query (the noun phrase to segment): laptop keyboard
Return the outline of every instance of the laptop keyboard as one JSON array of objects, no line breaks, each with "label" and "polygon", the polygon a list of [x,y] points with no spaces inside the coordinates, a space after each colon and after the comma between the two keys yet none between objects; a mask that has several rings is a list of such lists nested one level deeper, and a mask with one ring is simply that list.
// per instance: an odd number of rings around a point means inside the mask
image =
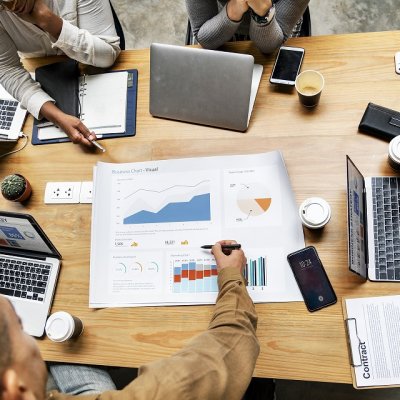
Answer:
[{"label": "laptop keyboard", "polygon": [[392,177],[372,177],[372,191],[374,218],[375,265],[376,271],[376,279],[389,280],[400,280],[400,231],[399,226],[400,182],[400,178]]},{"label": "laptop keyboard", "polygon": [[13,118],[16,112],[18,104],[18,102],[13,100],[8,100],[0,99],[0,129],[2,129],[9,130],[11,126]]},{"label": "laptop keyboard", "polygon": [[41,262],[9,258],[8,257],[0,256],[0,294],[32,300],[40,302],[44,302],[44,299],[52,265]]}]

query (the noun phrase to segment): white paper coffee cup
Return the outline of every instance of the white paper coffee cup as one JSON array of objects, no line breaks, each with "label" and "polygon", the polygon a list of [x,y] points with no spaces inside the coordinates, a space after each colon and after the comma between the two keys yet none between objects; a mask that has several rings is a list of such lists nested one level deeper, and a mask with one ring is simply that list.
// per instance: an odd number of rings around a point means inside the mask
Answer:
[{"label": "white paper coffee cup", "polygon": [[314,107],[318,105],[325,82],[324,78],[320,72],[313,70],[306,70],[298,75],[295,81],[295,86],[300,102],[306,107]]},{"label": "white paper coffee cup", "polygon": [[331,217],[331,209],[328,203],[324,199],[317,197],[307,198],[300,206],[299,209],[299,215],[303,225],[311,229],[319,229],[324,227],[329,221]]},{"label": "white paper coffee cup", "polygon": [[53,314],[49,317],[46,323],[45,330],[47,335],[49,339],[55,342],[63,342],[81,335],[83,331],[84,327],[82,321],[78,318],[64,311],[60,311]]},{"label": "white paper coffee cup", "polygon": [[388,155],[388,162],[391,167],[396,171],[400,171],[400,136],[397,136],[391,140],[389,144]]}]

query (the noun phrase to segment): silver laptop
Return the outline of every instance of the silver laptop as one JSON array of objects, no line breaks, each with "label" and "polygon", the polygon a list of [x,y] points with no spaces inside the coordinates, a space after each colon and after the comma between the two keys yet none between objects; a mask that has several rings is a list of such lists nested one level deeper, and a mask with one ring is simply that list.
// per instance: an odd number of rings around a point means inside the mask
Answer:
[{"label": "silver laptop", "polygon": [[347,155],[347,197],[348,219],[348,244],[349,266],[350,270],[366,279],[373,281],[400,281],[400,226],[399,222],[400,202],[400,177],[364,177]]},{"label": "silver laptop", "polygon": [[8,297],[22,321],[23,329],[30,335],[39,337],[43,335],[46,321],[51,305],[59,271],[61,255],[50,241],[33,217],[27,214],[23,214],[0,211],[0,293]]},{"label": "silver laptop", "polygon": [[0,142],[16,141],[18,138],[22,129],[26,117],[27,111],[24,109],[22,109],[21,104],[16,100],[6,91],[2,85],[0,85]]},{"label": "silver laptop", "polygon": [[247,130],[263,69],[262,65],[255,65],[253,56],[242,54],[152,43],[151,47],[150,60],[150,113],[155,116],[241,131]]}]

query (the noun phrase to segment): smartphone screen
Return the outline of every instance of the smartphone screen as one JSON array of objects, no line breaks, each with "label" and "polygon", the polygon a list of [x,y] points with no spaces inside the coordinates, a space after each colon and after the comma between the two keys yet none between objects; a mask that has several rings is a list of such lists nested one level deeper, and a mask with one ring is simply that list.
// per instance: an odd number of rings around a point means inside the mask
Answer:
[{"label": "smartphone screen", "polygon": [[305,302],[306,306],[309,311],[315,311],[332,304],[336,303],[337,298],[316,250],[313,246],[310,246],[290,254],[289,254],[287,258]]},{"label": "smartphone screen", "polygon": [[282,46],[279,51],[273,69],[270,80],[271,83],[277,83],[290,85],[294,85],[297,76],[301,66],[304,54],[304,49],[300,48]]}]

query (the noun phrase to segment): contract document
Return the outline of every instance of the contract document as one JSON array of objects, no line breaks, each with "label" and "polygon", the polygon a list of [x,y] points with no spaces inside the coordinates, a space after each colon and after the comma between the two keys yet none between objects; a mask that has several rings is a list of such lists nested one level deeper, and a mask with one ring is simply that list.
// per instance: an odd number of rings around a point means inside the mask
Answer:
[{"label": "contract document", "polygon": [[223,239],[233,239],[240,243],[247,257],[247,263],[244,274],[248,282],[248,290],[254,302],[272,302],[303,301],[286,258],[287,254],[304,247],[303,231],[284,161],[279,151],[261,154],[179,159],[119,164],[97,163],[94,173],[94,195],[92,217],[89,307],[122,307],[168,305],[210,304],[215,302],[218,293],[216,264],[211,252],[200,248],[203,244],[212,244]]},{"label": "contract document", "polygon": [[358,388],[367,388],[396,386],[400,385],[400,296],[383,296],[379,297],[352,298],[343,300],[343,308],[347,331],[350,350],[350,362],[352,367],[353,387]]}]

